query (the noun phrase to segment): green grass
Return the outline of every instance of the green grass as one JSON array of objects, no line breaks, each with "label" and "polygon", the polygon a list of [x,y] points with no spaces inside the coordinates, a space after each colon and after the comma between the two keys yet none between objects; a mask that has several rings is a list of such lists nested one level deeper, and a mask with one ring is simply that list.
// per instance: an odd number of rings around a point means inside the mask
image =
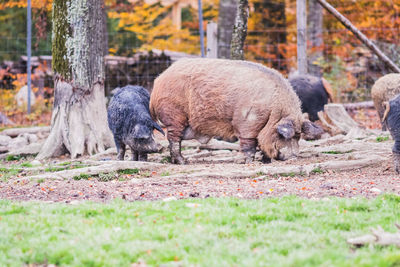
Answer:
[{"label": "green grass", "polygon": [[8,167],[10,168],[0,168],[0,181],[6,181],[10,178],[15,176],[22,171],[21,169],[13,167]]},{"label": "green grass", "polygon": [[75,169],[82,168],[90,166],[88,165],[78,161],[76,162],[70,162],[66,161],[68,162],[63,162],[56,165],[49,165],[45,170],[45,172],[55,172],[72,169]]},{"label": "green grass", "polygon": [[118,176],[116,172],[111,172],[109,173],[99,173],[97,176],[98,181],[102,182],[106,182],[116,179]]},{"label": "green grass", "polygon": [[311,173],[316,174],[320,174],[325,173],[325,171],[319,167],[315,168],[311,171]]},{"label": "green grass", "polygon": [[376,139],[377,143],[378,142],[388,141],[389,139],[389,137],[387,136],[378,136]]},{"label": "green grass", "polygon": [[293,172],[288,172],[290,173],[282,173],[271,175],[275,178],[284,177],[294,177],[298,176],[300,177],[306,175],[306,173],[304,172],[297,173]]},{"label": "green grass", "polygon": [[65,170],[68,168],[62,167],[57,167],[52,166],[45,168],[45,170],[43,171],[48,172],[56,172]]},{"label": "green grass", "polygon": [[7,155],[5,159],[7,161],[18,161],[22,159],[24,157],[20,155]]},{"label": "green grass", "polygon": [[327,154],[344,154],[354,152],[354,150],[350,150],[348,151],[342,151],[344,152],[340,151],[324,151],[320,153]]},{"label": "green grass", "polygon": [[83,180],[88,180],[90,176],[88,174],[80,173],[82,174],[73,177],[74,180],[80,180],[85,179]]},{"label": "green grass", "polygon": [[[122,181],[126,181],[127,179],[127,175],[139,174],[140,170],[136,168],[134,169],[127,169],[119,170],[115,172],[110,172],[95,174],[91,175],[83,173],[79,175],[73,177],[74,180],[83,180],[81,179],[87,180],[91,177],[95,178],[99,181],[102,182],[106,182],[117,179],[117,180]],[[151,174],[147,173],[143,174],[146,175],[151,176]]]},{"label": "green grass", "polygon": [[128,169],[118,170],[118,174],[128,174],[132,175],[133,174],[137,174],[139,173],[139,169],[137,168],[133,168],[135,169]]},{"label": "green grass", "polygon": [[[133,263],[143,261],[149,266],[350,266],[400,266],[400,249],[393,246],[369,246],[352,250],[346,242],[348,238],[370,233],[370,227],[381,225],[386,231],[395,232],[394,222],[400,222],[400,196],[387,195],[373,200],[332,198],[325,201],[316,201],[290,197],[257,200],[221,199],[199,199],[164,202],[135,202],[131,203],[118,200],[108,204],[85,203],[78,205],[54,204],[35,202],[24,202],[0,201],[0,266],[19,266],[41,264],[54,264],[58,266],[129,266]],[[188,202],[199,204],[189,206]]]},{"label": "green grass", "polygon": [[165,156],[161,159],[160,163],[171,163],[171,157],[169,156]]},{"label": "green grass", "polygon": [[29,168],[34,166],[29,162],[23,162],[22,164],[21,162],[21,167],[26,167]]}]

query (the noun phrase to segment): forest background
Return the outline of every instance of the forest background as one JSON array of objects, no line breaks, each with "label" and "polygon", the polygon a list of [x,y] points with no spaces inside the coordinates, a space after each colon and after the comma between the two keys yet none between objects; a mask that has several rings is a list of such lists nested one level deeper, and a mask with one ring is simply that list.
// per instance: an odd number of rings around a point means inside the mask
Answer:
[{"label": "forest background", "polygon": [[[150,51],[173,51],[200,55],[199,19],[197,10],[191,6],[182,7],[182,26],[179,30],[173,23],[171,17],[171,6],[163,6],[159,1],[149,5],[145,1],[123,0],[105,0],[107,11],[108,51],[109,56],[133,57],[138,54]],[[37,98],[31,115],[25,115],[26,108],[16,106],[14,97],[17,92],[26,82],[26,73],[12,73],[9,67],[11,62],[21,62],[21,56],[26,54],[26,1],[18,0],[1,1],[0,2],[0,62],[2,63],[0,71],[0,112],[4,113],[17,124],[49,124],[53,91],[51,73],[45,62],[36,67],[36,71],[32,75],[33,80],[44,73],[48,74],[43,86],[33,86]],[[322,27],[322,37],[323,43],[319,48],[323,54],[312,63],[321,67],[323,76],[330,81],[335,92],[337,102],[348,102],[369,100],[370,87],[377,78],[389,72],[368,50],[332,16],[324,12]],[[248,25],[248,34],[245,46],[245,59],[258,62],[281,71],[285,76],[296,70],[296,0],[249,0],[250,14]],[[400,65],[399,41],[400,35],[400,0],[329,0],[332,4],[369,38],[375,42],[396,64]],[[33,27],[32,56],[51,56],[52,0],[32,0]],[[218,22],[219,0],[203,0],[204,29],[209,21]],[[111,78],[114,74],[105,75]],[[311,53],[313,48],[307,51]]]}]

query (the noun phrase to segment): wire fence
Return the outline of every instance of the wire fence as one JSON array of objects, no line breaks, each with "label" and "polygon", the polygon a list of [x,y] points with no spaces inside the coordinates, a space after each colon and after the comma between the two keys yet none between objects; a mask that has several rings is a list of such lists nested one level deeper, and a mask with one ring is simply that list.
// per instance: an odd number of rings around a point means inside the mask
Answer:
[{"label": "wire fence", "polygon": [[[370,99],[370,89],[375,80],[385,74],[391,72],[373,54],[358,41],[354,35],[344,29],[323,30],[323,45],[320,49],[323,56],[312,62],[321,68],[326,79],[330,81],[335,92],[337,101],[342,102],[364,101]],[[118,49],[113,52],[114,56],[106,56],[106,92],[107,96],[114,88],[128,84],[136,84],[144,86],[150,90],[154,79],[175,60],[187,56],[200,56],[200,43],[198,43],[198,55],[190,55],[180,52],[154,50],[149,53],[137,53],[140,44],[135,41],[134,33],[123,33],[108,36],[110,44],[118,43]],[[296,32],[281,28],[276,28],[262,31],[249,31],[245,47],[245,58],[277,69],[287,76],[296,71]],[[24,75],[26,81],[26,38],[11,38],[0,38],[0,89],[11,89],[23,85]],[[34,57],[32,61],[33,73],[32,81],[37,94],[51,95],[51,90],[47,89],[53,87],[53,79],[51,69],[51,36],[47,36],[47,38],[39,41],[34,38],[31,43],[36,44],[31,52]],[[380,40],[375,42],[396,64],[400,65],[400,49],[397,42],[389,42],[384,39],[385,35],[398,36],[397,41],[400,37],[400,28],[367,28],[361,30],[368,36],[378,36]],[[309,53],[314,52],[309,47]],[[282,35],[285,38],[279,39]]]}]

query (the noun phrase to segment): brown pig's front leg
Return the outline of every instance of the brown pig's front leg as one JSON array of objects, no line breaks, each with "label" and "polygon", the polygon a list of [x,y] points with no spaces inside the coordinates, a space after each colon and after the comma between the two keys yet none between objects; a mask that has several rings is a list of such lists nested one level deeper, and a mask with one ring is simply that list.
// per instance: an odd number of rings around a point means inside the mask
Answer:
[{"label": "brown pig's front leg", "polygon": [[257,143],[257,139],[253,138],[241,138],[241,137],[239,138],[240,142],[240,147],[243,154],[244,152],[245,158],[246,156],[245,163],[248,164],[246,163],[251,163],[254,159],[256,151]]}]

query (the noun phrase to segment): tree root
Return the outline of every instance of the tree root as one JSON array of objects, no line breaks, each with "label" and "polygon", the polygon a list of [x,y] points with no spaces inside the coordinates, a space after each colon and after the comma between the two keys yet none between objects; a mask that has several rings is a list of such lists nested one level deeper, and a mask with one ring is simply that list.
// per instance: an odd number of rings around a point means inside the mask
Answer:
[{"label": "tree root", "polygon": [[104,151],[113,145],[112,136],[107,124],[107,118],[103,88],[98,84],[94,84],[92,93],[87,96],[77,96],[72,86],[66,82],[60,80],[56,80],[56,88],[58,98],[53,110],[50,134],[37,157],[38,160],[59,156],[68,151],[73,159],[86,153],[91,155]]},{"label": "tree root", "polygon": [[107,161],[109,162],[99,165],[76,169],[67,170],[50,173],[48,173],[27,177],[27,179],[70,179],[81,174],[96,175],[100,173],[107,173],[117,171],[119,170],[130,169],[151,170],[159,168],[164,165],[160,163],[145,162],[129,161]]},{"label": "tree root", "polygon": [[48,135],[50,128],[49,126],[39,127],[40,126],[36,127],[18,128],[16,128],[6,129],[0,132],[1,135],[5,135],[9,136],[13,138],[25,133],[32,134],[37,134]]}]

